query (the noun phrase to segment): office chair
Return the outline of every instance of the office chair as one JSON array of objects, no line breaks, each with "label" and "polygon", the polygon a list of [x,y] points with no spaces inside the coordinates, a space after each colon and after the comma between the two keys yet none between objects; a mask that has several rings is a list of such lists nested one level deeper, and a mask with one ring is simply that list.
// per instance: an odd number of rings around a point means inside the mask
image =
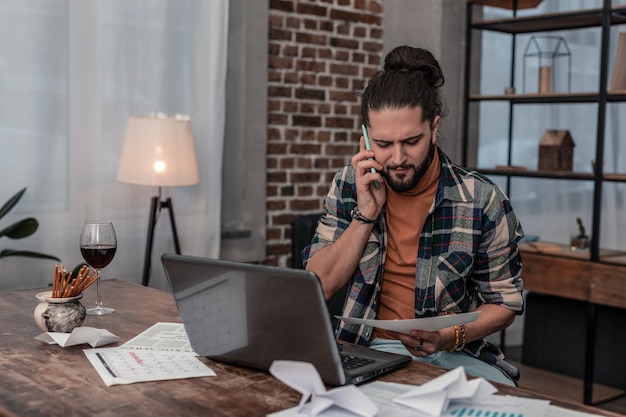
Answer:
[{"label": "office chair", "polygon": [[[315,233],[315,230],[322,214],[310,214],[297,217],[291,222],[291,239],[292,267],[299,269],[304,269],[302,261],[301,253],[304,248],[309,245]],[[335,293],[326,302],[333,328],[337,328],[339,321],[333,316],[338,315],[342,315],[344,303],[348,293],[349,285],[346,285]]]}]

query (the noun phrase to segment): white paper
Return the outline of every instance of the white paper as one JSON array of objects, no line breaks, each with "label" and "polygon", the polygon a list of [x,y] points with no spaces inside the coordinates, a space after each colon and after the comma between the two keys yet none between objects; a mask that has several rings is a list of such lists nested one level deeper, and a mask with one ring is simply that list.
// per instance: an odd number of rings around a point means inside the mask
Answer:
[{"label": "white paper", "polygon": [[480,311],[473,311],[475,312],[462,313],[415,319],[395,320],[386,320],[364,319],[342,316],[334,316],[347,323],[367,325],[383,329],[395,331],[400,333],[409,334],[411,330],[415,330],[434,331],[453,326],[472,322],[476,320],[480,314]]},{"label": "white paper", "polygon": [[216,375],[209,367],[194,356],[184,353],[167,353],[139,351],[115,348],[84,349],[83,351],[106,385],[127,384],[142,382],[212,376]]},{"label": "white paper", "polygon": [[155,352],[174,352],[195,354],[189,342],[185,328],[183,323],[158,322],[157,323],[125,343],[120,346],[121,349],[141,350]]},{"label": "white paper", "polygon": [[572,410],[560,407],[553,405],[549,405],[544,417],[598,417],[602,415],[596,414],[592,414],[585,412]]},{"label": "white paper", "polygon": [[549,400],[525,398],[507,395],[492,395],[482,400],[467,404],[451,404],[442,416],[445,417],[455,417],[460,415],[483,416],[487,415],[494,416],[505,416],[526,417],[545,416],[549,407]]},{"label": "white paper", "polygon": [[104,329],[93,328],[93,327],[80,326],[73,329],[71,333],[45,332],[35,337],[35,339],[51,344],[59,344],[60,346],[65,347],[81,344],[88,344],[94,347],[98,347],[118,341],[119,337],[112,333]]},{"label": "white paper", "polygon": [[[446,417],[473,416],[510,415],[528,417],[592,417],[584,413],[580,415],[570,410],[560,409],[564,414],[550,414],[553,407],[549,405],[549,401],[511,396],[491,395],[482,400],[472,403],[451,403],[447,409],[439,416]],[[418,410],[396,403],[392,400],[410,391],[417,386],[390,382],[375,381],[359,386],[358,389],[368,397],[379,409],[375,417],[435,417]],[[308,403],[299,410],[295,407],[270,414],[269,417],[302,417],[312,415]],[[333,406],[318,415],[318,417],[355,417],[355,414],[337,407]]]},{"label": "white paper", "polygon": [[404,405],[434,416],[440,416],[447,409],[450,402],[454,400],[472,404],[481,401],[495,393],[497,389],[483,378],[479,378],[468,381],[465,374],[463,367],[458,367],[446,373],[395,398],[394,402]]},{"label": "white paper", "polygon": [[353,416],[374,417],[379,409],[354,385],[348,385],[332,389],[327,391],[317,370],[311,363],[296,361],[274,361],[269,370],[272,375],[284,383],[302,394],[301,401],[295,411],[296,415],[301,412],[306,402],[310,400],[306,405],[308,410],[307,415],[316,416],[324,412],[330,408],[335,407],[348,412]]}]

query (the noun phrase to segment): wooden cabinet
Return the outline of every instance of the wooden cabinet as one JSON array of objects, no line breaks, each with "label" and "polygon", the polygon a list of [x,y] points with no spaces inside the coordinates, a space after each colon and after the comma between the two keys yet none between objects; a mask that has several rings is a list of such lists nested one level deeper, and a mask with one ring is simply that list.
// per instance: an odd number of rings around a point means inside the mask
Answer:
[{"label": "wooden cabinet", "polygon": [[[526,322],[525,333],[538,330],[533,324],[541,323],[542,328],[541,332],[556,332],[567,326],[568,340],[559,340],[553,345],[550,341],[542,340],[543,348],[555,351],[563,348],[563,344],[577,343],[584,346],[580,351],[578,360],[566,368],[571,372],[579,365],[583,370],[583,401],[587,404],[592,404],[595,367],[600,366],[606,375],[606,368],[613,367],[614,374],[624,374],[624,362],[613,355],[600,356],[597,352],[605,351],[615,345],[616,333],[620,338],[626,302],[626,266],[602,264],[603,263],[539,253],[531,247],[522,245],[523,277],[525,289],[531,292],[567,299],[580,301],[578,311],[584,309],[577,321],[570,311],[564,311],[541,318],[539,312],[533,312],[534,323]],[[525,341],[535,344],[542,338],[534,334],[525,334]],[[541,362],[534,356],[538,350],[524,347],[523,351],[533,356],[528,362]],[[528,297],[527,310],[537,307]],[[602,328],[611,327],[610,332],[598,332],[598,327]],[[604,313],[599,318],[597,313],[598,305]],[[560,366],[553,362],[551,366]],[[544,358],[542,353],[537,355]],[[558,309],[558,305],[551,308]],[[626,386],[618,388],[624,390]],[[581,303],[587,304],[585,308]]]},{"label": "wooden cabinet", "polygon": [[527,290],[560,297],[589,302],[598,305],[626,309],[626,266],[612,265],[605,264],[535,253],[522,249],[524,287]]}]

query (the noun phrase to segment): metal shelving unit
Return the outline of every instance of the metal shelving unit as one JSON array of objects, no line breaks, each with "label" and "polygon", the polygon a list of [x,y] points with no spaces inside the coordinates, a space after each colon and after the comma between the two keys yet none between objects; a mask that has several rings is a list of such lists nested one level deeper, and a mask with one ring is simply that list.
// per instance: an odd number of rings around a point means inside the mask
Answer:
[{"label": "metal shelving unit", "polygon": [[[611,27],[615,25],[626,24],[626,6],[612,8],[610,0],[604,0],[604,8],[524,17],[516,17],[517,10],[513,9],[513,17],[505,19],[473,21],[474,1],[467,1],[466,65],[465,70],[463,165],[468,166],[468,152],[471,132],[469,116],[471,103],[490,102],[505,102],[508,106],[508,150],[507,160],[510,164],[512,159],[513,127],[513,114],[517,105],[536,105],[584,103],[597,104],[597,126],[595,138],[595,161],[604,161],[605,122],[607,103],[626,102],[626,92],[611,92],[607,90],[609,67],[609,38]],[[472,43],[472,35],[474,31],[493,31],[512,35],[511,62],[515,63],[516,35],[561,30],[575,30],[594,27],[601,28],[600,74],[598,90],[593,92],[549,93],[486,95],[474,94],[470,93]],[[484,169],[476,166],[476,170],[487,175],[502,176],[506,178],[507,189],[510,189],[511,179],[517,177],[526,177],[567,180],[585,180],[594,182],[593,210],[591,229],[592,240],[590,254],[590,261],[600,262],[600,229],[602,194],[602,186],[604,182],[626,182],[626,175],[618,174],[606,174],[602,172],[602,164],[598,164],[593,173],[562,172],[510,169]],[[515,85],[515,65],[511,65],[510,86]]]},{"label": "metal shelving unit", "polygon": [[[508,106],[508,144],[507,167],[495,169],[473,168],[478,172],[490,176],[500,176],[506,178],[506,191],[510,190],[512,178],[536,178],[554,180],[588,181],[593,183],[592,222],[590,229],[591,245],[587,262],[622,265],[623,256],[604,256],[608,252],[600,248],[600,232],[603,183],[626,183],[626,174],[603,174],[603,163],[595,164],[593,172],[549,172],[512,167],[513,117],[516,106],[576,103],[589,103],[597,105],[594,161],[604,161],[605,131],[607,103],[626,102],[626,92],[608,92],[610,34],[612,26],[626,24],[626,7],[622,6],[613,8],[611,0],[603,0],[602,8],[522,17],[518,17],[517,0],[512,1],[512,18],[492,20],[474,20],[473,13],[480,5],[480,1],[467,0],[464,102],[463,165],[468,166],[470,144],[479,144],[478,138],[471,135],[480,135],[480,126],[471,125],[471,104],[486,102],[502,102]],[[474,33],[485,31],[491,31],[511,35],[511,55],[510,86],[515,86],[516,38],[518,34],[529,34],[567,30],[579,30],[587,28],[600,28],[601,35],[598,90],[593,92],[582,92],[535,94],[513,94],[491,95],[472,94],[470,90],[472,77],[472,60]],[[587,404],[591,404],[594,371],[593,367],[595,350],[595,305],[589,302],[583,400]],[[548,257],[553,256],[567,260],[568,253],[556,254],[541,254]],[[581,257],[576,254],[570,258],[579,262]]]}]

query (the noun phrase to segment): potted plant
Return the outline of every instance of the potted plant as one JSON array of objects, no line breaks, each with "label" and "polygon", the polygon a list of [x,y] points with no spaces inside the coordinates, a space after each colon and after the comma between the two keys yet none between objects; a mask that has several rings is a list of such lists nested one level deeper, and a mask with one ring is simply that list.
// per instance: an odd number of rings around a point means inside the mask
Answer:
[{"label": "potted plant", "polygon": [[[29,217],[12,224],[0,230],[0,237],[6,237],[10,239],[20,239],[30,236],[35,233],[39,225],[37,220],[33,217]],[[60,259],[54,256],[38,252],[23,250],[3,249],[5,250],[0,251],[0,258],[12,256],[17,256],[48,259],[60,261]],[[27,189],[23,188],[3,205],[0,209],[0,219],[2,219],[19,201]]]},{"label": "potted plant", "polygon": [[571,251],[584,251],[589,249],[590,245],[590,239],[586,232],[585,228],[582,222],[581,218],[577,218],[578,230],[578,234],[571,237]]}]

